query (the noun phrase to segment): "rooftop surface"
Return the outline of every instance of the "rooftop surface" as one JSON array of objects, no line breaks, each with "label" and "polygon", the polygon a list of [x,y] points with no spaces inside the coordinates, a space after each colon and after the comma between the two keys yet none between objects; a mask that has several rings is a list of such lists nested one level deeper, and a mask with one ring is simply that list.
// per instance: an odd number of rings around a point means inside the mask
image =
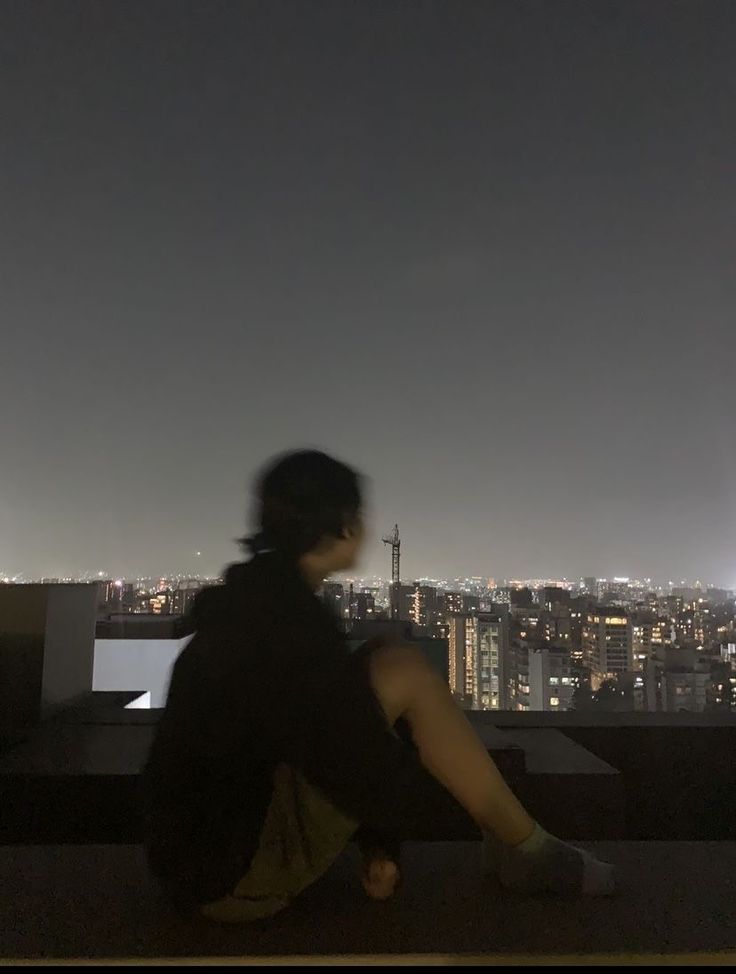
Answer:
[{"label": "rooftop surface", "polygon": [[695,952],[736,951],[736,842],[594,843],[585,845],[620,868],[620,893],[615,898],[592,901],[526,898],[503,891],[480,871],[478,843],[408,843],[403,861],[404,883],[392,901],[377,904],[366,899],[357,880],[357,853],[351,847],[327,874],[287,911],[270,921],[246,927],[222,927],[203,920],[183,921],[167,905],[147,871],[142,850],[137,846],[13,846],[0,849],[0,931],[0,957],[10,959],[188,958],[303,958],[363,956],[377,960],[398,954],[406,961],[429,955],[428,963],[497,963],[506,957],[560,959],[562,955],[604,955],[603,961],[622,963],[622,955],[678,954],[684,960]]}]

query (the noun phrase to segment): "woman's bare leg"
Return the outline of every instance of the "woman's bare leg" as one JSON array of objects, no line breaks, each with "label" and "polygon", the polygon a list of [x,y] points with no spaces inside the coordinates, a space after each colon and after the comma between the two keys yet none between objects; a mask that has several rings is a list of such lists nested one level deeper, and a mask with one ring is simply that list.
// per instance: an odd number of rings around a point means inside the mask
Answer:
[{"label": "woman's bare leg", "polygon": [[553,892],[565,895],[610,895],[615,889],[615,872],[613,867],[546,833],[528,814],[506,783],[465,716],[453,699],[449,688],[418,650],[408,645],[375,648],[370,657],[370,671],[373,688],[392,724],[402,717],[408,722],[423,764],[468,812],[484,832],[484,863],[506,887],[525,893]]},{"label": "woman's bare leg", "polygon": [[371,683],[388,719],[392,724],[402,717],[407,721],[423,764],[466,810],[482,829],[493,833],[505,844],[518,845],[528,838],[536,825],[506,783],[488,752],[455,702],[448,686],[417,649],[404,645],[380,647],[372,653],[370,663]]}]

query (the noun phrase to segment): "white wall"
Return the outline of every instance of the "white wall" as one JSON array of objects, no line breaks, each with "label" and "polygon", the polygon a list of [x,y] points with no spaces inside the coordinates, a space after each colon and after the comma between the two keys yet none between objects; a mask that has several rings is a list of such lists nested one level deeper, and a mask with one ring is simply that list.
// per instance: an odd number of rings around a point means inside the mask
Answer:
[{"label": "white wall", "polygon": [[96,639],[94,649],[94,664],[93,689],[101,691],[141,691],[150,693],[150,706],[156,708],[164,706],[168,689],[171,668],[175,660],[192,636],[181,639],[126,639],[122,638]]}]

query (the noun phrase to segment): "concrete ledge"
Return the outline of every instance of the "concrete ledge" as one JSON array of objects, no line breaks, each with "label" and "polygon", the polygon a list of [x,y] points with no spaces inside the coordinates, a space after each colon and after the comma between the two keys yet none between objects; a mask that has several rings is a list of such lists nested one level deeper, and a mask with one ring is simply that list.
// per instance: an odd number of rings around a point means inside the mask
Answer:
[{"label": "concrete ledge", "polygon": [[523,750],[526,773],[519,780],[515,790],[532,815],[548,829],[563,838],[576,839],[621,839],[625,837],[625,796],[623,776],[613,767],[554,728],[497,730]]},{"label": "concrete ledge", "polygon": [[527,966],[735,966],[736,953],[724,951],[668,954],[557,954],[547,955],[525,954],[479,954],[456,955],[448,954],[328,955],[306,955],[249,957],[203,957],[138,959],[132,958],[116,958],[53,960],[0,960],[0,966],[147,966],[254,966],[258,967],[279,966],[389,966],[485,966],[498,967]]},{"label": "concrete ledge", "polygon": [[0,955],[6,959],[183,958],[342,958],[352,954],[385,957],[431,955],[437,963],[478,963],[496,963],[510,955],[530,961],[541,955],[610,955],[610,962],[622,963],[621,955],[736,951],[736,917],[732,908],[736,886],[736,843],[622,843],[592,843],[591,848],[619,866],[622,892],[615,899],[584,902],[525,898],[507,893],[480,873],[478,843],[410,843],[405,850],[403,887],[393,900],[380,904],[367,901],[358,883],[356,853],[349,849],[324,878],[278,918],[244,928],[222,928],[202,920],[183,922],[166,904],[148,874],[140,847],[7,847],[0,850]]},{"label": "concrete ledge", "polygon": [[[124,709],[137,693],[94,692],[28,733],[27,738],[0,756],[0,783],[4,799],[0,807],[0,844],[65,843],[134,843],[140,840],[139,772],[146,759],[161,711],[156,710]],[[473,723],[505,778],[547,827],[566,837],[613,840],[623,836],[623,783],[615,770],[554,729],[501,730],[478,719]],[[476,827],[459,808],[451,814],[449,803],[447,821],[438,821],[436,834],[414,834],[415,839],[471,839],[479,836]]]}]

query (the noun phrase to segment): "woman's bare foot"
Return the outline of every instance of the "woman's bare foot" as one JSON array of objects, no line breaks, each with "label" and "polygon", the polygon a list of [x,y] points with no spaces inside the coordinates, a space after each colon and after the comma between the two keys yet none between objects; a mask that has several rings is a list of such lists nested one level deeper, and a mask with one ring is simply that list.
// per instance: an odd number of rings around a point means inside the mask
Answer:
[{"label": "woman's bare foot", "polygon": [[387,900],[394,894],[400,880],[400,871],[397,863],[392,859],[373,856],[374,857],[364,859],[362,881],[363,888],[369,897],[376,900]]}]

